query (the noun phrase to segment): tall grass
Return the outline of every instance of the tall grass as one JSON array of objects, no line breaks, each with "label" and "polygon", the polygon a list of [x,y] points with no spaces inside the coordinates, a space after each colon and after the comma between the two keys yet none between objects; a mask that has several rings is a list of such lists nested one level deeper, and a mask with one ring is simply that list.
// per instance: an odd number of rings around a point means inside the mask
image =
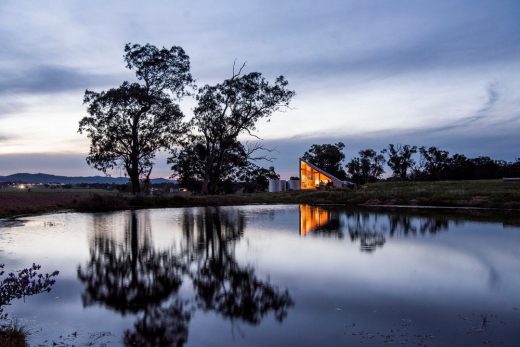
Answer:
[{"label": "tall grass", "polygon": [[27,342],[28,330],[24,326],[19,324],[17,320],[9,321],[6,325],[0,326],[0,346],[5,347],[25,347],[29,346]]}]

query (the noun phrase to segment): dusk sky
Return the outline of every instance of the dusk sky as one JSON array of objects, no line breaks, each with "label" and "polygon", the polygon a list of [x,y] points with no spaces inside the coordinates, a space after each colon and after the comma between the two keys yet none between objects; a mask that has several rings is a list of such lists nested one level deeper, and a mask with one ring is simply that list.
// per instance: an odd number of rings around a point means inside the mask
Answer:
[{"label": "dusk sky", "polygon": [[[77,133],[78,122],[86,113],[82,100],[85,89],[100,90],[118,86],[125,80],[134,80],[133,74],[124,67],[123,48],[127,42],[165,46],[181,45],[191,58],[192,73],[199,86],[216,83],[230,77],[233,61],[247,62],[246,71],[259,71],[271,79],[283,74],[288,80],[290,88],[296,91],[291,110],[273,115],[270,122],[261,122],[257,133],[268,147],[276,148],[274,167],[285,177],[298,172],[297,160],[312,143],[344,142],[348,159],[364,148],[381,149],[390,143],[436,146],[471,156],[488,155],[498,159],[515,160],[520,154],[520,1],[411,1],[159,1],[149,2],[127,1],[15,1],[0,2],[0,175],[24,172],[72,175],[100,174],[87,166],[85,159],[89,145],[88,138]],[[156,177],[170,174],[164,155],[159,155],[154,173]],[[182,107],[188,120],[195,102],[185,98]]]}]

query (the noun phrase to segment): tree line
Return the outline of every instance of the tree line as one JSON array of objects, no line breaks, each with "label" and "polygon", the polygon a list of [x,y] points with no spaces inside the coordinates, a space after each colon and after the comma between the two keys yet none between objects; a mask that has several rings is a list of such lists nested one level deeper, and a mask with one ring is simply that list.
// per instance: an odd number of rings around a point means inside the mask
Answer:
[{"label": "tree line", "polygon": [[[180,46],[158,48],[152,45],[126,44],[124,58],[127,68],[135,72],[136,82],[125,81],[118,87],[98,92],[87,90],[83,98],[88,114],[79,122],[79,133],[85,133],[91,142],[87,162],[91,166],[107,174],[117,168],[123,168],[131,181],[133,194],[141,193],[142,182],[149,182],[156,154],[160,151],[168,151],[170,155],[168,162],[182,186],[208,194],[225,192],[228,187],[238,180],[245,183],[246,191],[266,187],[268,177],[278,177],[273,168],[262,168],[254,163],[261,159],[269,159],[269,150],[256,141],[243,143],[237,139],[244,134],[260,140],[254,133],[258,120],[268,120],[274,112],[287,109],[295,93],[288,88],[288,82],[282,75],[270,81],[257,72],[243,73],[244,65],[238,68],[234,63],[231,77],[220,83],[198,87],[190,71],[190,58]],[[186,120],[178,103],[185,97],[194,97],[196,104],[190,119]]]},{"label": "tree line", "polygon": [[[275,112],[287,110],[296,92],[288,88],[288,82],[282,75],[270,81],[258,72],[243,73],[245,65],[233,66],[231,76],[219,83],[198,87],[190,71],[190,59],[182,47],[158,48],[149,44],[128,44],[124,47],[124,59],[127,68],[135,72],[135,82],[125,81],[117,87],[97,92],[86,89],[83,100],[88,114],[79,122],[79,133],[85,133],[90,140],[90,150],[86,160],[89,165],[107,174],[117,168],[123,168],[131,183],[133,193],[138,194],[149,183],[156,154],[160,151],[170,152],[168,160],[174,176],[183,187],[205,194],[229,193],[235,191],[238,181],[245,192],[266,191],[269,178],[279,178],[273,167],[265,168],[255,164],[260,160],[270,160],[270,150],[262,145],[255,131],[259,120],[269,120]],[[344,144],[340,142],[333,144],[314,144],[302,157],[342,180],[349,179],[356,183],[367,183],[382,179],[386,168],[391,169],[391,180],[445,180],[488,179],[520,176],[520,159],[510,163],[484,156],[469,158],[462,154],[450,155],[447,151],[434,147],[389,144],[384,150],[366,149],[359,151],[358,155],[345,164]],[[179,104],[184,97],[193,97],[196,104],[188,121]],[[254,142],[239,141],[240,136],[249,136]]]},{"label": "tree line", "polygon": [[389,144],[387,148],[378,151],[369,148],[359,151],[357,155],[345,164],[344,144],[339,142],[334,144],[314,144],[304,153],[303,158],[342,180],[348,179],[359,184],[374,182],[382,179],[386,168],[390,170],[388,179],[399,180],[433,181],[440,180],[463,180],[496,179],[507,177],[520,177],[520,157],[513,162],[498,160],[485,156],[470,158],[462,154],[457,153],[452,155],[447,151],[434,146],[428,147],[422,146]]}]

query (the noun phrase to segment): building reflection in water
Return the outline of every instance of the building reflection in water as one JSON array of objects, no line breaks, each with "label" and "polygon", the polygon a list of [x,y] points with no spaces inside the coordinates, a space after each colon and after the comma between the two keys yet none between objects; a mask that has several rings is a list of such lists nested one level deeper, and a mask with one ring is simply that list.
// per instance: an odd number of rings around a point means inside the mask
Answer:
[{"label": "building reflection in water", "polygon": [[300,221],[300,235],[303,236],[315,231],[324,226],[330,221],[331,217],[331,212],[322,208],[316,206],[306,205],[299,205]]},{"label": "building reflection in water", "polygon": [[299,232],[301,236],[317,235],[327,237],[342,238],[345,234],[349,236],[351,241],[360,243],[360,250],[364,252],[372,252],[386,244],[387,237],[394,237],[430,234],[434,234],[449,228],[449,219],[442,215],[408,215],[402,212],[398,213],[376,213],[363,210],[350,211],[336,206],[323,206],[299,205]]},{"label": "building reflection in water", "polygon": [[[183,346],[188,339],[189,324],[192,317],[199,310],[214,312],[227,320],[255,325],[260,323],[268,314],[273,314],[276,320],[283,321],[293,303],[288,291],[257,277],[253,266],[239,264],[234,255],[235,243],[242,237],[245,226],[245,218],[235,209],[222,209],[209,207],[187,210],[179,224],[182,229],[182,247],[172,246],[159,251],[152,241],[152,232],[148,211],[131,211],[123,213],[125,228],[122,236],[113,231],[117,227],[111,224],[113,216],[94,215],[95,232],[90,241],[90,260],[78,269],[78,278],[84,285],[82,297],[84,306],[99,305],[123,314],[134,314],[138,317],[132,329],[125,331],[123,340],[126,346]],[[180,288],[187,281],[193,289],[187,294],[180,295]]]}]

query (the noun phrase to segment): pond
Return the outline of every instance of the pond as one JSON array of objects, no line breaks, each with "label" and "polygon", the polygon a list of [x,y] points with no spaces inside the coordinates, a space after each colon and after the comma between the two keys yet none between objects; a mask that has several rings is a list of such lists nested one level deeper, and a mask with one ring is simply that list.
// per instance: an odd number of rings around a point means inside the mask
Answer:
[{"label": "pond", "polygon": [[453,214],[445,211],[375,210],[348,209],[330,206],[278,205],[272,206],[212,207],[127,211],[97,214],[67,213],[36,216],[0,225],[0,257],[7,270],[21,269],[35,262],[41,264],[44,272],[61,271],[52,291],[14,302],[6,311],[29,330],[30,345],[183,346],[265,346],[430,345],[435,346],[484,344],[514,346],[520,343],[520,223],[516,220]]}]

